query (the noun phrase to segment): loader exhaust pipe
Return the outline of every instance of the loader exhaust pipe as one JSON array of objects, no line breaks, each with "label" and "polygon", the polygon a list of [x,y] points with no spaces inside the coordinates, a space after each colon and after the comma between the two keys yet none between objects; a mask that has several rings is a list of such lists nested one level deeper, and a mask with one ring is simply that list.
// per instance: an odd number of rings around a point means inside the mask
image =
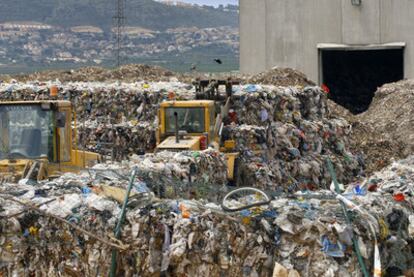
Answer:
[{"label": "loader exhaust pipe", "polygon": [[174,112],[175,126],[175,132],[176,142],[178,145],[179,141],[179,133],[178,120],[178,116],[177,112]]}]

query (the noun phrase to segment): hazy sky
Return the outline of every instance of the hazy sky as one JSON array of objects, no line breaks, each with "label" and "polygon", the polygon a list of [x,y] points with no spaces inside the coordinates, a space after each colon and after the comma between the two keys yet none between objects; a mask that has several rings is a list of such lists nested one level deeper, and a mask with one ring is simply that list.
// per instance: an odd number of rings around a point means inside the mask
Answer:
[{"label": "hazy sky", "polygon": [[217,6],[220,4],[226,5],[227,4],[236,4],[238,5],[239,0],[181,0],[179,1],[185,2],[202,5],[206,5]]}]

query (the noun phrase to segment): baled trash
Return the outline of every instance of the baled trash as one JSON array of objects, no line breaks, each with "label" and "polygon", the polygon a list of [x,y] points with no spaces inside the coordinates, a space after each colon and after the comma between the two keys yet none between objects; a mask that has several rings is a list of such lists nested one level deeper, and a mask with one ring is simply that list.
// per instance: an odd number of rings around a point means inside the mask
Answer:
[{"label": "baled trash", "polygon": [[[413,213],[412,197],[414,157],[397,162],[388,168],[358,183],[350,184],[342,195],[357,206],[363,213],[351,209],[352,225],[347,224],[339,201],[334,198],[320,199],[278,198],[266,206],[234,213],[226,213],[216,204],[200,200],[141,198],[131,203],[127,210],[126,219],[119,241],[111,238],[120,212],[119,203],[111,198],[98,193],[98,188],[104,184],[125,189],[128,181],[117,176],[112,170],[125,177],[131,166],[124,164],[102,165],[88,173],[67,174],[53,181],[40,183],[36,185],[14,184],[3,184],[0,194],[0,226],[1,230],[0,271],[7,275],[20,274],[66,275],[103,276],[108,275],[112,248],[118,249],[118,275],[133,276],[152,276],[165,273],[175,276],[186,274],[193,276],[269,276],[283,274],[289,276],[363,276],[350,242],[352,236],[358,239],[361,253],[369,271],[373,271],[375,240],[378,244],[382,271],[408,271],[413,268],[411,221],[410,217]],[[134,182],[133,194],[139,196],[142,185],[141,172]],[[405,201],[395,200],[393,196],[398,192],[404,193]],[[188,157],[176,157],[176,160],[184,161]],[[147,163],[154,167],[155,160]],[[328,190],[320,194],[331,194]],[[65,219],[67,223],[55,217]]]}]

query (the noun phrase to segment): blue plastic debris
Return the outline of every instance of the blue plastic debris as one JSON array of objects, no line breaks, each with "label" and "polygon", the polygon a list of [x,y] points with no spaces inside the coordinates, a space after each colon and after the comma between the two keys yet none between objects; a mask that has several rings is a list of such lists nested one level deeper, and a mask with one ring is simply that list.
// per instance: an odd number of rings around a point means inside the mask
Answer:
[{"label": "blue plastic debris", "polygon": [[84,195],[85,196],[91,193],[93,191],[88,187],[82,187],[81,190]]},{"label": "blue plastic debris", "polygon": [[255,85],[247,85],[245,89],[245,91],[249,92],[250,93],[258,92],[257,91],[257,86]]},{"label": "blue plastic debris", "polygon": [[260,112],[260,117],[262,122],[264,122],[268,120],[269,116],[267,111],[265,110],[267,109],[262,109]]},{"label": "blue plastic debris", "polygon": [[252,215],[250,214],[252,214],[250,210],[246,209],[247,210],[242,210],[240,213],[240,215],[244,217],[248,217]]},{"label": "blue plastic debris", "polygon": [[24,238],[25,237],[27,237],[31,234],[30,233],[28,229],[25,229],[23,233]]},{"label": "blue plastic debris", "polygon": [[262,214],[263,217],[270,218],[276,218],[278,215],[276,211],[274,210],[265,210]]},{"label": "blue plastic debris", "polygon": [[274,232],[274,240],[276,245],[279,245],[281,241],[281,234],[278,227],[277,227]]},{"label": "blue plastic debris", "polygon": [[139,193],[146,193],[150,192],[150,191],[146,183],[141,181],[136,183],[135,184],[134,186],[135,190]]},{"label": "blue plastic debris", "polygon": [[360,187],[362,186],[358,185],[354,187],[353,191],[355,195],[361,196],[365,196],[367,193],[367,189],[364,187]]},{"label": "blue plastic debris", "polygon": [[294,157],[299,157],[301,156],[300,151],[296,148],[289,148],[288,150],[290,154]]},{"label": "blue plastic debris", "polygon": [[329,240],[327,236],[322,236],[322,244],[323,246],[321,250],[322,251],[327,255],[333,257],[344,257],[345,255],[344,251],[346,250],[346,247],[338,241],[337,243],[333,243]]}]

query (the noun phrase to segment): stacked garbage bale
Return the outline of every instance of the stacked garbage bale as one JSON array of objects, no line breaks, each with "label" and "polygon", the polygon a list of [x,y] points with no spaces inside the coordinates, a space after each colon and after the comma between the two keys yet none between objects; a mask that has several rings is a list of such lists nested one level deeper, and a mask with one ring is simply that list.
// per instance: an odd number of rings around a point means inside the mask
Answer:
[{"label": "stacked garbage bale", "polygon": [[[226,213],[216,204],[190,200],[158,200],[139,196],[152,194],[148,190],[149,183],[142,182],[143,176],[140,172],[133,184],[131,200],[126,211],[126,219],[119,239],[114,239],[113,232],[118,221],[128,181],[122,177],[127,177],[132,163],[101,165],[90,172],[79,174],[67,174],[55,180],[34,185],[24,184],[3,184],[0,193],[0,273],[7,276],[37,275],[48,276],[107,276],[111,266],[111,253],[113,249],[118,251],[116,276],[156,276],[160,274],[202,276],[270,276],[274,274],[278,276],[362,276],[362,270],[353,247],[353,239],[358,241],[360,255],[369,275],[374,271],[374,253],[378,248],[377,269],[386,274],[403,274],[414,267],[413,247],[414,233],[413,201],[414,185],[414,156],[406,160],[395,163],[385,170],[359,183],[350,185],[342,195],[355,205],[349,212],[354,222],[347,225],[341,204],[335,197],[316,199],[296,198],[280,198],[262,207],[231,214]],[[319,191],[320,196],[330,196],[330,191]],[[151,169],[158,166],[152,161],[146,162]]]},{"label": "stacked garbage bale", "polygon": [[[284,87],[253,85],[235,86],[231,100],[231,106],[234,111],[232,121],[230,136],[236,140],[237,150],[241,152],[238,174],[243,174],[245,179],[252,179],[247,184],[266,183],[268,187],[260,185],[263,189],[273,189],[280,185],[295,191],[301,187],[324,187],[331,182],[323,161],[329,156],[336,164],[340,181],[345,183],[351,181],[359,172],[361,162],[347,150],[348,125],[344,120],[328,119],[327,99],[323,91],[317,87]],[[128,83],[78,83],[59,84],[59,99],[71,100],[76,108],[78,119],[81,123],[78,134],[81,148],[107,155],[119,161],[127,158],[132,154],[154,150],[155,145],[155,133],[157,126],[156,117],[160,102],[171,98],[179,100],[194,99],[195,95],[193,86],[175,82],[150,83],[146,82]],[[0,85],[0,89],[3,99],[35,98],[40,99],[44,98],[48,88],[52,83],[14,83]],[[250,152],[264,151],[266,156]]]},{"label": "stacked garbage bale", "polygon": [[137,166],[143,179],[148,183],[150,188],[160,197],[165,198],[207,199],[211,201],[218,202],[224,195],[227,191],[227,166],[225,156],[221,153],[215,150],[208,149],[203,151],[195,151],[171,152],[167,151],[139,156],[132,156],[129,162],[130,166]]},{"label": "stacked garbage bale", "polygon": [[238,120],[243,123],[251,125],[263,125],[270,121],[293,122],[302,118],[310,120],[320,119],[326,117],[327,113],[327,106],[326,97],[322,90],[318,87],[282,87],[259,85],[252,85],[240,86],[233,95],[232,102],[234,109],[238,115]]},{"label": "stacked garbage bale", "polygon": [[59,89],[57,99],[62,100],[70,100],[76,109],[77,115],[80,120],[103,117],[109,117],[116,122],[121,121],[123,118],[129,120],[133,119],[145,121],[146,120],[152,120],[156,117],[157,109],[157,105],[164,100],[168,99],[169,95],[173,93],[176,99],[194,99],[194,93],[193,86],[178,82],[148,82],[124,83],[84,82],[62,83],[56,81],[54,82],[0,83],[0,99],[5,101],[28,100],[46,100],[53,99],[49,93],[50,86],[55,86]]},{"label": "stacked garbage bale", "polygon": [[31,100],[51,99],[48,89],[53,85],[57,85],[59,93],[57,99],[71,101],[75,108],[78,124],[77,140],[80,144],[79,148],[99,153],[119,161],[139,152],[152,151],[155,147],[155,133],[157,126],[156,118],[159,105],[162,101],[168,100],[172,93],[175,99],[193,99],[194,95],[193,86],[177,82],[159,82],[113,83],[85,82],[61,83],[57,81],[53,82],[4,83],[0,84],[0,99],[4,101]]},{"label": "stacked garbage bale", "polygon": [[236,149],[241,152],[240,163],[241,168],[238,173],[249,184],[255,184],[262,189],[274,190],[282,186],[284,190],[295,191],[301,189],[327,188],[331,181],[325,163],[327,157],[331,158],[335,163],[340,181],[345,183],[349,182],[360,173],[362,165],[360,157],[354,155],[347,149],[350,127],[345,120],[328,118],[327,101],[324,91],[317,87],[283,87],[248,85],[235,92],[232,98],[237,119],[228,128],[230,132],[230,137],[236,140]]},{"label": "stacked garbage bale", "polygon": [[216,202],[220,200],[228,190],[226,186],[227,182],[227,173],[225,156],[216,150],[208,149],[201,151],[192,151],[172,152],[166,151],[153,154],[137,155],[133,155],[127,160],[121,162],[111,161],[95,165],[91,172],[100,172],[100,176],[107,176],[110,180],[113,173],[108,176],[101,172],[110,171],[126,175],[135,167],[139,172],[140,179],[154,192],[157,197],[164,198],[170,198],[203,199]]},{"label": "stacked garbage bale", "polygon": [[78,125],[78,143],[86,150],[96,152],[113,160],[121,161],[128,158],[131,154],[138,153],[143,153],[155,149],[156,141],[155,135],[156,131],[156,126],[155,122],[142,121],[142,122],[133,120],[116,124],[106,123],[99,123],[95,121],[86,121],[83,123]]}]

